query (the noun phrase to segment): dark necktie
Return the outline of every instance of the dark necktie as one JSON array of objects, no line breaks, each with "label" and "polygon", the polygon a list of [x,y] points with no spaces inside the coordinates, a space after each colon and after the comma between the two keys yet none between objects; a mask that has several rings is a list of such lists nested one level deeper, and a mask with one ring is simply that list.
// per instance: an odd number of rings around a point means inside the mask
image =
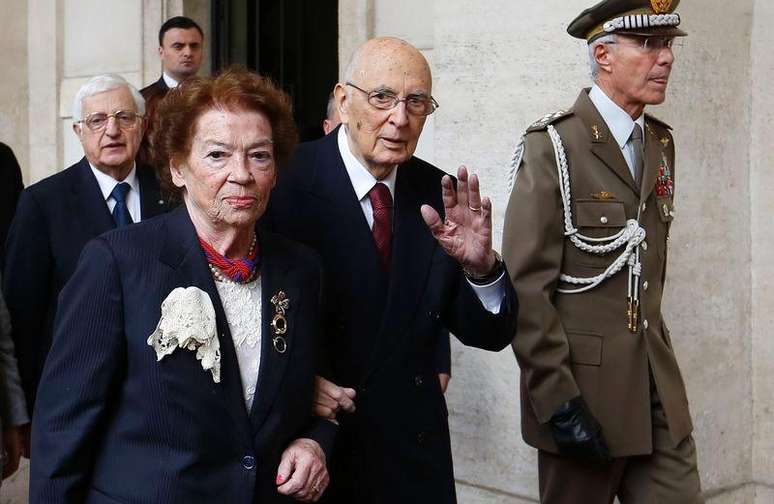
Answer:
[{"label": "dark necktie", "polygon": [[640,188],[642,183],[642,179],[644,168],[644,155],[643,132],[639,124],[635,123],[630,139],[632,145],[634,156],[634,176],[637,188]]},{"label": "dark necktie", "polygon": [[390,267],[392,228],[392,214],[393,202],[391,194],[388,187],[382,183],[376,183],[374,187],[369,191],[368,195],[372,205],[373,211],[373,226],[372,231],[376,246],[382,260],[382,264],[385,271],[389,271]]},{"label": "dark necktie", "polygon": [[115,186],[110,195],[116,203],[112,213],[112,215],[117,227],[121,227],[133,223],[132,218],[126,203],[126,197],[131,188],[130,184],[123,182]]}]

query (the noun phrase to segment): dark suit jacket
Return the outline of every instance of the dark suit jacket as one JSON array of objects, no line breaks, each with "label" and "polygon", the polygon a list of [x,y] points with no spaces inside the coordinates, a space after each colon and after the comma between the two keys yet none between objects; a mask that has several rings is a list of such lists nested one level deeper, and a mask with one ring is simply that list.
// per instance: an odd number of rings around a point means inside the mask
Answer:
[{"label": "dark suit jacket", "polygon": [[161,99],[165,97],[169,89],[162,76],[157,81],[142,89],[140,91],[146,102],[146,109],[145,116],[147,119],[147,126],[137,157],[138,161],[143,164],[154,166],[154,162],[149,141],[154,125],[156,110]]},{"label": "dark suit jacket", "polygon": [[0,143],[0,264],[2,264],[4,253],[4,246],[10,225],[14,215],[19,196],[24,188],[20,166],[13,152],[7,145]]},{"label": "dark suit jacket", "polygon": [[[13,337],[28,406],[32,410],[40,375],[51,341],[51,331],[59,293],[74,271],[82,249],[89,240],[116,227],[88,162],[85,158],[74,165],[29,187],[22,193],[8,239],[3,277],[3,288],[13,324]],[[142,220],[148,219],[165,211],[165,206],[161,199],[155,173],[138,165],[137,173],[140,185]]]},{"label": "dark suit jacket", "polygon": [[265,224],[311,246],[321,255],[326,276],[325,345],[327,368],[322,372],[335,383],[357,389],[356,413],[342,416],[333,457],[331,486],[327,502],[338,504],[415,503],[445,504],[455,502],[455,494],[446,405],[435,372],[435,354],[441,327],[446,327],[465,344],[491,350],[502,350],[514,337],[518,303],[511,285],[506,285],[506,295],[498,315],[487,312],[465,279],[459,265],[438,246],[420,215],[420,205],[427,203],[443,213],[440,185],[443,172],[415,157],[397,168],[391,276],[383,273],[374,240],[339,153],[335,133],[317,141],[298,146],[293,167],[284,174],[273,193]]},{"label": "dark suit jacket", "polygon": [[[323,438],[335,430],[332,423],[312,416],[320,295],[320,265],[316,255],[305,247],[267,232],[261,233],[262,331],[261,366],[252,410],[246,410],[238,364],[225,313],[186,208],[182,206],[169,214],[103,235],[87,245],[75,273],[63,291],[51,354],[47,360],[34,416],[30,503],[223,503],[234,504],[295,502],[276,493],[275,479],[282,452],[294,438],[310,437],[330,446]],[[214,305],[221,353],[221,382],[215,383],[210,372],[203,370],[194,352],[179,348],[159,362],[147,340],[159,322],[162,303],[174,288],[194,286],[206,292]],[[281,354],[273,348],[270,324],[274,310],[269,298],[281,290],[289,297],[287,351]]]}]

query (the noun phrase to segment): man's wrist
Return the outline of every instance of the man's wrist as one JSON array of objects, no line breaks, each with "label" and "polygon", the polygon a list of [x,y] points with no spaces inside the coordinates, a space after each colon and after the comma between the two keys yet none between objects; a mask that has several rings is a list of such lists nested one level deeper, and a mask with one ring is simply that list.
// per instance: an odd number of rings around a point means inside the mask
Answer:
[{"label": "man's wrist", "polygon": [[502,274],[504,270],[504,264],[500,255],[497,251],[492,250],[494,257],[494,264],[487,273],[481,274],[475,273],[463,267],[463,272],[468,280],[475,285],[486,285],[490,284],[499,278]]}]

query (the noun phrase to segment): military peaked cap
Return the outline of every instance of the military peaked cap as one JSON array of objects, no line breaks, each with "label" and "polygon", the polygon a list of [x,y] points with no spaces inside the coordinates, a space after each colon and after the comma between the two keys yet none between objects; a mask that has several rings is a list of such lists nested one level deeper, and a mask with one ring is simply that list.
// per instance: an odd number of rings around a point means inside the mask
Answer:
[{"label": "military peaked cap", "polygon": [[648,36],[683,36],[687,34],[678,28],[681,20],[679,14],[674,12],[681,0],[604,0],[583,11],[568,27],[567,32],[574,37],[587,40],[589,43],[602,36],[617,33]]}]

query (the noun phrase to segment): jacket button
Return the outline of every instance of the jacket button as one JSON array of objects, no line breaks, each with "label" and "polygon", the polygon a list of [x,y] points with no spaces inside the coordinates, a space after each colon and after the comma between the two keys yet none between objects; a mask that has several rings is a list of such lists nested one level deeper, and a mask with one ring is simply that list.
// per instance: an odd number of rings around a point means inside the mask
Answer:
[{"label": "jacket button", "polygon": [[649,286],[649,285],[648,281],[644,281],[643,286],[643,290],[646,291],[648,290]]},{"label": "jacket button", "polygon": [[421,375],[417,375],[416,377],[415,375],[415,384],[418,386],[422,386],[423,384],[423,378]]},{"label": "jacket button", "polygon": [[246,470],[250,470],[254,469],[256,465],[256,461],[255,457],[248,455],[243,457],[241,461],[242,465]]},{"label": "jacket button", "polygon": [[647,204],[644,202],[643,201],[642,208],[642,212],[645,212],[647,207]]},{"label": "jacket button", "polygon": [[608,223],[608,218],[606,216],[602,216],[600,219],[601,224],[603,224],[603,225]]},{"label": "jacket button", "polygon": [[647,242],[643,241],[641,245],[642,249],[647,252],[648,246]]},{"label": "jacket button", "polygon": [[646,331],[649,327],[649,323],[647,319],[643,320],[643,326]]}]

